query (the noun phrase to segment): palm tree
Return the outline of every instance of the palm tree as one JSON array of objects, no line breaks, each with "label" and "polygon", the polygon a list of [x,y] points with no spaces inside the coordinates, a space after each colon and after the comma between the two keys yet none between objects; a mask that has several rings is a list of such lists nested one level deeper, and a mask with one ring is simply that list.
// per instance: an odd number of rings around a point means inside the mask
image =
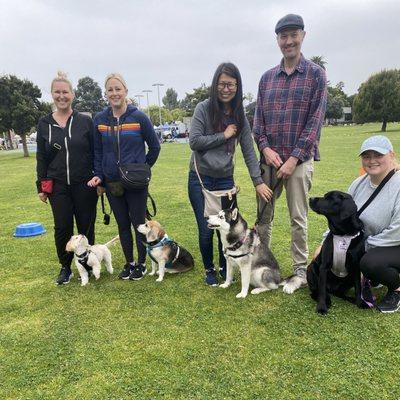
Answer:
[{"label": "palm tree", "polygon": [[325,66],[327,63],[323,58],[323,56],[314,56],[310,58],[311,61],[318,65],[325,70],[326,69]]}]

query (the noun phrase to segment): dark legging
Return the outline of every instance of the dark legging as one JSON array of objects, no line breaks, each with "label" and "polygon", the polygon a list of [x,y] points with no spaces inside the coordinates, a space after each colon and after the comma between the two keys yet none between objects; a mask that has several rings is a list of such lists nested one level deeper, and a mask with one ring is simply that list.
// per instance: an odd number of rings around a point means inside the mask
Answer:
[{"label": "dark legging", "polygon": [[392,291],[400,287],[400,246],[396,246],[392,247],[378,247],[370,249],[362,258],[360,264],[361,271],[366,278],[377,284],[379,283],[387,287],[391,291]]},{"label": "dark legging", "polygon": [[73,258],[73,254],[66,251],[66,245],[73,234],[74,224],[74,217],[75,219],[78,233],[86,235],[90,244],[94,244],[95,235],[94,231],[96,216],[96,207],[98,198],[96,189],[88,186],[86,182],[70,185],[54,180],[53,193],[49,195],[49,200],[52,208],[54,221],[54,235],[57,252],[60,264],[64,267],[70,267]]},{"label": "dark legging", "polygon": [[137,231],[136,227],[145,222],[146,207],[147,201],[147,189],[131,191],[125,190],[123,196],[119,197],[112,196],[107,188],[106,194],[117,222],[121,245],[127,263],[130,263],[134,261],[133,252],[133,239],[131,227],[131,223],[133,225],[135,232],[136,245],[138,254],[138,263],[145,263],[146,253],[146,249],[143,243],[145,240],[145,236]]},{"label": "dark legging", "polygon": [[[198,227],[199,235],[199,246],[203,261],[204,266],[206,270],[214,268],[213,259],[213,237],[214,231],[208,228],[207,220],[204,216],[204,196],[202,192],[202,188],[196,172],[191,171],[189,172],[188,187],[189,198],[194,211]],[[234,186],[234,181],[232,176],[220,178],[214,178],[202,175],[202,180],[205,187],[210,190],[220,190],[229,189]],[[217,230],[219,258],[219,267],[223,269],[226,267],[226,260],[224,255],[219,231]]]}]

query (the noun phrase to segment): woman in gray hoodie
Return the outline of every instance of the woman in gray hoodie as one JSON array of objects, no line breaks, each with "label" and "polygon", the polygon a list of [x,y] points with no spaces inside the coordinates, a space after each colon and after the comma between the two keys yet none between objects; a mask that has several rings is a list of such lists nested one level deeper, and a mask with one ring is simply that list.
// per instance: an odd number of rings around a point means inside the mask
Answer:
[{"label": "woman in gray hoodie", "polygon": [[[218,282],[213,259],[213,231],[207,227],[207,222],[204,216],[204,198],[200,181],[196,171],[195,162],[205,189],[213,191],[231,189],[234,185],[234,164],[233,160],[236,144],[240,144],[244,159],[258,196],[267,201],[271,198],[272,192],[268,186],[263,183],[261,172],[253,146],[253,140],[249,123],[244,113],[242,85],[240,73],[237,67],[231,63],[221,63],[214,74],[210,92],[210,98],[198,104],[195,109],[189,135],[189,143],[193,152],[191,158],[188,185],[189,198],[196,218],[199,232],[199,245],[206,274],[205,281],[207,285],[216,286]],[[226,261],[223,253],[221,240],[217,231],[218,239],[219,261],[219,272],[222,279],[226,279]]]}]

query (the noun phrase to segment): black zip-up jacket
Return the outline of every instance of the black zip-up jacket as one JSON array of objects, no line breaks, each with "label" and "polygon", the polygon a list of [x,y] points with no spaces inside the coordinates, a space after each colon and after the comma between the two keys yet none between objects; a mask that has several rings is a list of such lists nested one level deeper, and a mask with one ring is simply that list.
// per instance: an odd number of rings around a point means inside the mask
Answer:
[{"label": "black zip-up jacket", "polygon": [[80,183],[90,180],[93,176],[93,137],[94,129],[92,120],[89,116],[73,111],[64,128],[60,127],[54,119],[51,113],[39,120],[37,132],[37,189],[39,194],[41,191],[41,181],[47,179],[52,179],[63,182],[68,185]]}]

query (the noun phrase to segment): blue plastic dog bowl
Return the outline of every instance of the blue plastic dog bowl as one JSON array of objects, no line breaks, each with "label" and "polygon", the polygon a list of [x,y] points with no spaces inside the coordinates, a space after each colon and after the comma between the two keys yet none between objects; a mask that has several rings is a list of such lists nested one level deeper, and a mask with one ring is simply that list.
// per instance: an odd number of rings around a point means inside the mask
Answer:
[{"label": "blue plastic dog bowl", "polygon": [[21,224],[17,226],[14,235],[14,237],[28,237],[40,235],[45,233],[46,231],[43,226],[42,224],[34,222],[30,223],[27,223]]}]

